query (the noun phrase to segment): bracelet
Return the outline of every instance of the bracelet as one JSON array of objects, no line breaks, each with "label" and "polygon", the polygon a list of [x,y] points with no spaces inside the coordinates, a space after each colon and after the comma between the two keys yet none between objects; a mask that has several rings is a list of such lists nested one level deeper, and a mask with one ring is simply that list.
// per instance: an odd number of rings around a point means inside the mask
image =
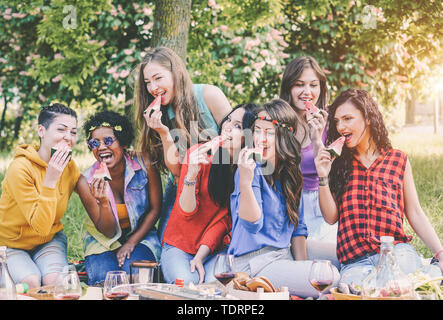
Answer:
[{"label": "bracelet", "polygon": [[328,177],[319,177],[319,186],[328,186],[329,182],[328,179]]},{"label": "bracelet", "polygon": [[186,176],[184,179],[184,185],[187,186],[195,186],[197,182],[197,179],[196,179],[193,181],[188,181]]},{"label": "bracelet", "polygon": [[435,256],[432,256],[436,259],[438,259],[438,255],[442,252],[443,252],[443,248],[439,250],[433,255]]}]

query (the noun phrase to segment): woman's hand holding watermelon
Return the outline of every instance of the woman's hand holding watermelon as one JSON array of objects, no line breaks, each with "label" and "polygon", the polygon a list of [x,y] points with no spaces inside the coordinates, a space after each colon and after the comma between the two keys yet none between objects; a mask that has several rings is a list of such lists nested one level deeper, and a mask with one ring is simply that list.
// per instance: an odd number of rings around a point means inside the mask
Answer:
[{"label": "woman's hand holding watermelon", "polygon": [[210,141],[203,144],[194,150],[190,153],[189,158],[188,170],[186,176],[187,181],[191,181],[195,180],[201,168],[201,164],[208,164],[209,162],[207,152],[211,149],[212,143],[211,145],[211,141]]},{"label": "woman's hand holding watermelon", "polygon": [[321,143],[321,138],[327,122],[328,114],[325,110],[320,110],[319,113],[312,114],[310,120],[308,121],[309,131],[309,136],[312,142],[319,143]]},{"label": "woman's hand holding watermelon", "polygon": [[44,185],[51,188],[55,188],[66,166],[70,160],[71,150],[66,143],[57,143],[57,149],[49,160],[44,181]]},{"label": "woman's hand holding watermelon", "polygon": [[330,153],[328,152],[324,146],[320,147],[320,148],[318,153],[314,160],[318,176],[321,177],[328,177],[330,172],[332,163],[334,159],[335,158],[332,158]]},{"label": "woman's hand holding watermelon", "polygon": [[92,194],[100,203],[101,204],[107,204],[109,200],[106,193],[106,181],[102,178],[94,178],[91,183],[90,188]]},{"label": "woman's hand holding watermelon", "polygon": [[162,114],[161,109],[154,106],[150,106],[145,110],[144,114],[143,114],[147,124],[147,126],[153,129],[158,132],[161,136],[169,133],[169,128],[163,124],[161,120]]}]

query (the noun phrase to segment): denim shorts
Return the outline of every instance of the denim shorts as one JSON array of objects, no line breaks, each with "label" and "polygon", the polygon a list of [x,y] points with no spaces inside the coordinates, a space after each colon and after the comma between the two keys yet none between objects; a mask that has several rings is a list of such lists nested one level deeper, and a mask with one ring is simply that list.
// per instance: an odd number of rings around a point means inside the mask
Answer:
[{"label": "denim shorts", "polygon": [[40,279],[48,274],[61,272],[64,266],[68,266],[67,253],[67,239],[63,230],[62,230],[55,234],[52,240],[37,247],[31,250],[27,250],[8,248],[7,251],[7,256],[8,270],[14,282],[19,284],[22,280],[31,275],[37,275]]},{"label": "denim shorts", "polygon": [[[423,265],[422,260],[421,259],[412,245],[407,243],[399,243],[394,246],[394,251],[398,265],[402,271],[406,274],[412,273],[420,270],[424,273],[428,274],[432,277],[440,277],[441,273],[440,268],[436,265]],[[347,264],[341,264],[340,274],[342,282],[349,284],[352,282],[357,285],[360,285],[365,277],[377,266],[381,254],[377,254],[368,255],[357,259]]]}]

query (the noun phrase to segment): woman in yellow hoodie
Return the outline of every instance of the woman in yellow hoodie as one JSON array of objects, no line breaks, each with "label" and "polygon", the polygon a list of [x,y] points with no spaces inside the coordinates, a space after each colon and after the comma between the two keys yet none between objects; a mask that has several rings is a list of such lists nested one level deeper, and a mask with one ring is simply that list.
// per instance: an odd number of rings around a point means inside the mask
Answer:
[{"label": "woman in yellow hoodie", "polygon": [[[15,156],[7,170],[2,185],[2,194],[0,200],[0,246],[8,246],[7,255],[9,271],[15,283],[26,282],[31,287],[53,284],[58,273],[68,264],[66,251],[67,243],[61,220],[65,212],[71,193],[76,187],[81,174],[75,162],[71,160],[71,149],[75,143],[77,132],[77,117],[75,111],[61,104],[53,104],[43,108],[39,114],[37,132],[40,139],[40,146],[24,145],[18,146]],[[51,150],[54,146],[56,151],[52,154]]]}]

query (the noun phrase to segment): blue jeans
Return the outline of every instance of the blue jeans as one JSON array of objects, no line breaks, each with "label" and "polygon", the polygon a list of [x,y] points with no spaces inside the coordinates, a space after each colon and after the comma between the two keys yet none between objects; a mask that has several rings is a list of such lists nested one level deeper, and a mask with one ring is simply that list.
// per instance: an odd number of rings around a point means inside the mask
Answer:
[{"label": "blue jeans", "polygon": [[[162,272],[166,283],[174,283],[177,278],[184,280],[185,285],[191,282],[198,285],[200,278],[198,271],[196,269],[192,274],[190,271],[190,262],[195,256],[165,243],[164,243],[162,248],[161,263]],[[216,280],[213,274],[214,266],[216,257],[216,253],[208,256],[203,263],[205,271],[204,282],[211,282]]]},{"label": "blue jeans", "polygon": [[165,190],[163,196],[162,207],[158,227],[158,236],[160,243],[162,243],[163,235],[168,221],[173,207],[176,199],[177,187],[174,183],[174,178],[169,177],[168,181],[165,187]]},{"label": "blue jeans", "polygon": [[57,273],[62,271],[64,266],[68,266],[67,255],[67,239],[63,229],[55,234],[51,241],[40,245],[31,250],[25,250],[9,248],[7,250],[7,257],[8,269],[12,279],[16,283],[22,282],[22,280],[31,275],[37,275],[40,279],[46,275],[53,273]]},{"label": "blue jeans", "polygon": [[88,284],[90,286],[99,284],[105,281],[106,275],[108,271],[115,271],[122,270],[126,272],[129,277],[130,269],[130,265],[132,261],[139,260],[146,260],[155,261],[155,257],[151,250],[146,246],[140,243],[135,248],[131,254],[129,259],[125,259],[125,261],[122,267],[118,267],[118,262],[116,257],[116,253],[118,249],[114,251],[108,251],[100,254],[90,255],[85,257],[85,266],[86,272],[88,276]]},{"label": "blue jeans", "polygon": [[[395,256],[401,270],[406,274],[412,273],[421,269],[422,272],[428,274],[432,277],[440,277],[442,274],[440,268],[436,265],[431,265],[423,266],[421,259],[418,255],[413,246],[407,243],[399,243],[394,246]],[[341,264],[340,274],[342,282],[349,284],[352,282],[356,285],[360,285],[365,277],[377,266],[381,254],[374,254],[374,255],[363,257],[358,259],[354,262],[347,264]]]}]

